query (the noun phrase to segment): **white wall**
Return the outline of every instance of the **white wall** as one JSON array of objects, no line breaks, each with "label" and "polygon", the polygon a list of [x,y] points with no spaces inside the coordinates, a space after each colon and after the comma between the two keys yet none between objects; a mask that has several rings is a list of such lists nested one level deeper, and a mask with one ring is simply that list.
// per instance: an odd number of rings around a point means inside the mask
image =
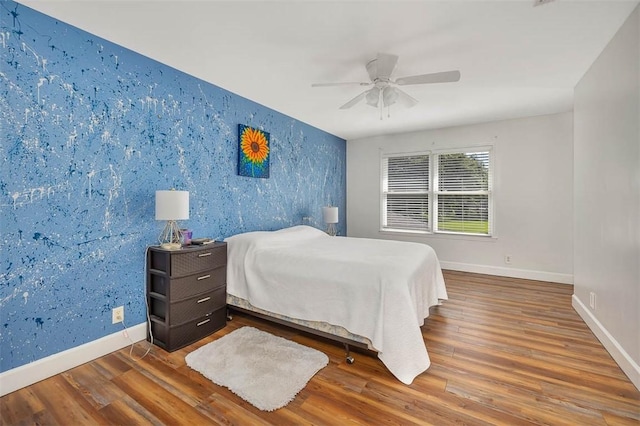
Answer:
[{"label": "white wall", "polygon": [[[640,82],[640,11],[637,7],[575,88],[574,131],[575,136],[574,145],[574,201],[574,271],[575,285],[574,306],[636,385],[640,387],[640,252]],[[596,309],[589,308],[590,292],[596,293]]]},{"label": "white wall", "polygon": [[[572,283],[572,192],[573,128],[572,113],[558,114],[436,130],[374,137],[347,141],[347,226],[348,236],[407,240],[427,243],[434,248],[444,268],[568,283]],[[487,146],[494,146],[494,194],[495,238],[434,235],[422,236],[408,236],[380,232],[380,152],[405,152],[456,147]],[[512,263],[508,266],[504,261],[504,255],[512,255]]]}]

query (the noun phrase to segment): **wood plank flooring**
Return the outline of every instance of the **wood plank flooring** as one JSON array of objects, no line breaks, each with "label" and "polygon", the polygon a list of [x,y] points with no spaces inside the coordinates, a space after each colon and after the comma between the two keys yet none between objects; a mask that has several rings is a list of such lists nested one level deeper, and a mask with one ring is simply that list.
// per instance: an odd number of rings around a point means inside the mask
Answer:
[{"label": "wood plank flooring", "polygon": [[[424,424],[514,425],[535,424],[564,425],[640,425],[640,393],[619,368],[571,307],[572,286],[541,282],[444,271],[450,300],[433,309],[422,330],[433,365],[409,386],[397,381],[376,357],[355,353],[355,365],[345,363],[343,348],[338,344],[243,315],[236,315],[226,328],[199,342],[169,354],[156,346],[143,360],[133,361],[124,349],[0,398],[0,420],[3,425],[39,424],[44,425],[131,425],[146,424],[223,425]],[[318,373],[288,406],[273,412],[261,412],[226,389],[215,385],[184,365],[185,354],[246,324],[324,351],[330,357],[330,364]],[[144,353],[146,341],[136,345],[134,356]]]}]

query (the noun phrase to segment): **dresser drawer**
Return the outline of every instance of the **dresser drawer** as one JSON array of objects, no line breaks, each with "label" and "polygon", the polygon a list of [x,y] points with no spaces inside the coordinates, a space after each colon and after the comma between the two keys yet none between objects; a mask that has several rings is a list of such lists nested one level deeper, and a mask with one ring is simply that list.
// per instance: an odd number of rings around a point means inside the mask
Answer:
[{"label": "dresser drawer", "polygon": [[174,277],[192,274],[226,265],[227,257],[226,246],[222,247],[213,247],[210,249],[193,252],[186,252],[171,257],[171,276]]},{"label": "dresser drawer", "polygon": [[150,257],[150,268],[164,273],[172,278],[195,274],[205,270],[214,269],[221,266],[225,266],[227,260],[226,243],[215,243],[206,246],[203,248],[199,247],[195,248],[185,248],[172,252],[158,250],[154,250]]},{"label": "dresser drawer", "polygon": [[149,288],[151,292],[166,295],[170,286],[170,292],[171,300],[174,301],[185,299],[219,287],[225,286],[226,282],[226,267],[222,266],[212,270],[203,271],[197,274],[184,277],[171,279],[164,275],[150,274],[149,279]]},{"label": "dresser drawer", "polygon": [[200,317],[226,306],[226,287],[219,287],[218,289],[205,293],[193,298],[177,302],[171,303],[170,312],[171,323],[178,325],[198,317]]},{"label": "dresser drawer", "polygon": [[222,307],[226,306],[226,287],[220,287],[214,290],[204,293],[191,298],[170,303],[167,308],[167,303],[165,300],[152,298],[150,308],[154,316],[164,321],[168,319],[171,325],[179,325],[212,312]]},{"label": "dresser drawer", "polygon": [[154,342],[168,351],[174,351],[190,344],[226,326],[226,305],[206,315],[180,325],[167,327],[161,323],[153,321],[151,323],[151,327],[154,337]]}]

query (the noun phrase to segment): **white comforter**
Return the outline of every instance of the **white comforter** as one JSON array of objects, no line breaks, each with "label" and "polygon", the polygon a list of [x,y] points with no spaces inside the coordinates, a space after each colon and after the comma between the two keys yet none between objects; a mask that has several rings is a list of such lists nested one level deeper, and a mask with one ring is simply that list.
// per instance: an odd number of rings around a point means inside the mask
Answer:
[{"label": "white comforter", "polygon": [[383,364],[403,383],[410,384],[414,378],[429,367],[430,361],[420,329],[429,313],[429,307],[448,297],[438,259],[432,248],[423,244],[393,241],[329,236],[323,232],[309,226],[297,226],[273,232],[260,231],[241,234],[227,238],[228,248],[227,291],[231,294],[249,301],[253,306],[282,315],[307,320],[322,321],[343,327],[351,332],[369,338]]}]

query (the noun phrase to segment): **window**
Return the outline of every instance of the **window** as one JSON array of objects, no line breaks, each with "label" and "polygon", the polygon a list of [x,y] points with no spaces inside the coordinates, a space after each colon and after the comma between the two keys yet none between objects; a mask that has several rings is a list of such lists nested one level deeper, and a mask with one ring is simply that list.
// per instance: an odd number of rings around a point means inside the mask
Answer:
[{"label": "window", "polygon": [[384,228],[390,228],[400,230],[430,231],[429,216],[430,166],[430,155],[396,156],[383,158],[383,216]]},{"label": "window", "polygon": [[492,235],[491,170],[491,151],[487,149],[450,152],[399,154],[385,154],[382,158],[382,208],[381,221],[383,230],[425,232],[456,233],[482,235]]}]

